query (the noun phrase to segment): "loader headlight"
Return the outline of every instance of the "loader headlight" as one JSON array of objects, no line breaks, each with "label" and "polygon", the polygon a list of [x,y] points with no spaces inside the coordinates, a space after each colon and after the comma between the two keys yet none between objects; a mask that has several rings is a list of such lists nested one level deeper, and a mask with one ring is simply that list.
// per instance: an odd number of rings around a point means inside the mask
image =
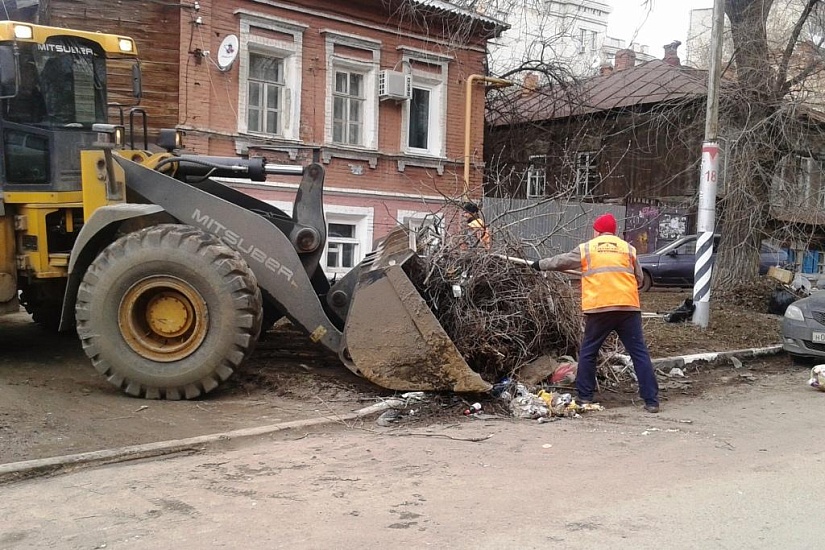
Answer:
[{"label": "loader headlight", "polygon": [[172,129],[160,129],[157,145],[169,152],[176,150],[183,149],[183,137],[184,133],[182,130]]},{"label": "loader headlight", "polygon": [[97,123],[92,125],[92,130],[98,133],[98,145],[108,145],[112,147],[123,147],[125,140],[125,129],[123,126],[110,124]]},{"label": "loader headlight", "polygon": [[14,26],[14,34],[15,38],[20,39],[33,39],[33,27],[26,25],[18,24]]},{"label": "loader headlight", "polygon": [[127,38],[120,38],[118,42],[119,48],[121,52],[125,52],[129,53],[134,51],[134,44],[132,40]]}]

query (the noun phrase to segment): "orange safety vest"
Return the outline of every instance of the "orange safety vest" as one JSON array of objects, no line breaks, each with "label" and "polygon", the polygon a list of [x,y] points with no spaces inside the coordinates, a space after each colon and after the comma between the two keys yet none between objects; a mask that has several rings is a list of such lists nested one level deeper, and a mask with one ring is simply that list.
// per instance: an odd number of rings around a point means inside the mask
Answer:
[{"label": "orange safety vest", "polygon": [[483,221],[477,218],[468,221],[468,226],[470,229],[473,237],[475,237],[477,241],[474,246],[482,245],[488,249],[491,247],[491,237]]},{"label": "orange safety vest", "polygon": [[640,303],[637,283],[634,273],[635,251],[631,245],[614,235],[602,235],[580,245],[582,277],[581,281],[582,297],[582,308],[584,312],[597,309],[618,306],[633,307],[640,308]]}]

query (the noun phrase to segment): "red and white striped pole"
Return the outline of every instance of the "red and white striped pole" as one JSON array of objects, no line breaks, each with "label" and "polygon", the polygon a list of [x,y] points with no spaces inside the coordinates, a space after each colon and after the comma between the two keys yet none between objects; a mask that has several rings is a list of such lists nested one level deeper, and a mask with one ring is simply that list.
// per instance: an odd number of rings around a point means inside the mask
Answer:
[{"label": "red and white striped pole", "polygon": [[719,89],[721,81],[721,64],[723,41],[724,17],[724,0],[714,0],[711,33],[711,57],[708,75],[708,87],[705,132],[702,150],[697,229],[698,234],[694,273],[694,313],[691,322],[705,329],[709,322],[713,246],[715,227],[715,215],[716,197],[719,174],[718,170],[720,153],[718,142],[718,121]]},{"label": "red and white striped pole", "polygon": [[697,225],[698,236],[696,245],[694,275],[694,286],[693,297],[695,308],[692,320],[694,324],[706,327],[709,320],[709,307],[711,288],[713,250],[715,227],[715,208],[718,177],[719,155],[719,144],[714,142],[704,142],[702,151],[701,173]]}]

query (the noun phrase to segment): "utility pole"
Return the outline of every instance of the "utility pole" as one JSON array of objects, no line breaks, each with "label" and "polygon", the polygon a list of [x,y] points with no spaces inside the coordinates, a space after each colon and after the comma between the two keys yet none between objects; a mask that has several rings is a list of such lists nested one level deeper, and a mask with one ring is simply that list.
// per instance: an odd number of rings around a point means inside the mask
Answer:
[{"label": "utility pole", "polygon": [[714,0],[712,19],[711,42],[711,57],[708,75],[708,85],[705,134],[702,149],[697,224],[697,239],[695,256],[693,297],[695,308],[692,319],[693,323],[703,328],[707,328],[709,321],[712,272],[712,261],[715,226],[716,195],[718,182],[720,152],[718,140],[718,117],[724,23],[724,0]]}]

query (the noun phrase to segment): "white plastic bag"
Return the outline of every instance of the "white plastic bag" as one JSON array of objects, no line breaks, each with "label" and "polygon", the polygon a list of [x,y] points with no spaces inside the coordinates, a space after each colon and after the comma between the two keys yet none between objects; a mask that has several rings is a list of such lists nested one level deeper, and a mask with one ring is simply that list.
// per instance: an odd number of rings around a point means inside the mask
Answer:
[{"label": "white plastic bag", "polygon": [[825,364],[815,365],[811,370],[811,377],[808,383],[810,386],[821,391],[825,391]]}]

